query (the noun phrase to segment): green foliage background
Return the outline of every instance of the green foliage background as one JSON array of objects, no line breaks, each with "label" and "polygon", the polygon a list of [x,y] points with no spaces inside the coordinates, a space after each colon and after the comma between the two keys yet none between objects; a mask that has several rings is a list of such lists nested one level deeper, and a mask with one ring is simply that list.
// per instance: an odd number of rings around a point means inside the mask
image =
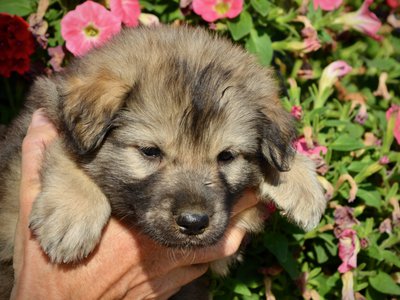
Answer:
[{"label": "green foliage background", "polygon": [[[399,202],[399,184],[400,148],[393,136],[394,124],[386,122],[385,113],[393,104],[400,105],[400,28],[394,28],[385,21],[391,11],[384,1],[375,1],[370,8],[384,23],[379,33],[383,37],[382,41],[377,41],[361,33],[333,23],[347,9],[355,11],[362,5],[362,0],[348,0],[338,9],[331,12],[315,11],[310,3],[306,15],[316,30],[322,46],[319,50],[307,53],[292,46],[302,40],[301,31],[304,25],[296,20],[302,1],[270,0],[246,0],[244,10],[237,18],[218,20],[214,26],[219,34],[226,36],[256,55],[263,65],[275,67],[283,88],[282,100],[288,111],[295,105],[302,107],[303,116],[298,125],[299,136],[304,135],[304,128],[311,128],[313,139],[319,144],[327,147],[328,151],[324,158],[329,168],[323,177],[334,189],[328,208],[318,228],[306,234],[275,213],[267,220],[265,233],[252,239],[244,255],[244,262],[234,268],[230,276],[226,278],[214,278],[212,282],[215,299],[265,299],[267,284],[272,283],[272,294],[278,299],[316,298],[317,293],[321,299],[337,299],[342,297],[342,280],[337,268],[342,263],[338,255],[338,241],[333,230],[335,226],[334,211],[338,205],[352,207],[359,223],[353,227],[362,243],[358,258],[357,268],[353,270],[354,290],[360,299],[397,299],[400,295],[400,264],[399,253],[400,229],[398,212],[392,203]],[[0,123],[8,123],[21,107],[26,92],[33,78],[41,73],[48,64],[49,58],[46,51],[38,49],[33,58],[34,63],[31,74],[2,79],[0,90]],[[361,95],[365,101],[368,117],[363,125],[354,120],[360,107],[343,95],[338,87],[332,87],[324,96],[323,105],[316,105],[318,86],[322,71],[328,64],[337,60],[345,60],[354,70],[339,81],[346,94]],[[162,23],[186,23],[196,26],[209,27],[207,23],[194,13],[182,14],[178,1],[140,1],[143,12],[156,14]],[[63,45],[60,33],[60,20],[67,11],[73,9],[78,1],[52,0],[44,19],[49,23],[49,46]],[[37,1],[31,0],[0,1],[0,11],[26,17],[37,9]],[[374,95],[381,73],[386,73],[390,100]],[[354,202],[348,202],[351,187],[347,182],[337,187],[338,179],[345,174],[351,175],[358,188]],[[364,145],[365,133],[371,133],[382,142],[371,146]],[[391,232],[381,232],[378,227],[388,217],[392,225]],[[312,70],[311,76],[306,79],[299,75],[299,70]],[[378,163],[383,156],[389,158],[389,164]],[[289,84],[289,78],[296,81],[297,85]]]}]

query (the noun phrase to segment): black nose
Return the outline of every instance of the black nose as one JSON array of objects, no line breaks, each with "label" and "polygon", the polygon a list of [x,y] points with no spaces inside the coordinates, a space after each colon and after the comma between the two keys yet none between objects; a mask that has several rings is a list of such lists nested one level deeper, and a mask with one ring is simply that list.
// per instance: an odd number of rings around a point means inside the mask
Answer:
[{"label": "black nose", "polygon": [[179,226],[180,232],[189,235],[195,235],[203,233],[206,228],[208,227],[209,223],[209,218],[207,214],[199,213],[194,213],[186,212],[181,214],[176,218],[176,222]]}]

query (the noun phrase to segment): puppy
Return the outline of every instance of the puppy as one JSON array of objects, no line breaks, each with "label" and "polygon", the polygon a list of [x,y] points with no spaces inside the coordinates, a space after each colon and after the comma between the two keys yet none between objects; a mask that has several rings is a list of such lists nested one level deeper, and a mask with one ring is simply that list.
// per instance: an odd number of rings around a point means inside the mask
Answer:
[{"label": "puppy", "polygon": [[[10,126],[0,146],[0,237],[1,283],[4,294],[9,293],[12,257],[14,232],[18,213],[18,197],[21,144],[33,111],[42,106],[61,134],[61,139],[48,149],[42,173],[42,190],[34,204],[30,220],[30,226],[43,249],[54,264],[76,262],[88,256],[98,244],[103,229],[111,215],[140,230],[162,245],[186,249],[209,246],[216,243],[224,235],[233,207],[246,188],[256,188],[263,202],[272,201],[292,220],[307,231],[318,224],[326,204],[311,161],[295,152],[292,146],[295,130],[291,116],[281,107],[271,69],[262,68],[251,55],[227,41],[200,29],[165,27],[154,29],[126,29],[104,46],[73,62],[64,71],[49,78],[43,77],[36,80],[28,97],[24,111]],[[235,217],[235,222],[251,233],[262,230],[261,208],[252,208]],[[211,264],[212,271],[226,275],[231,258]]]}]

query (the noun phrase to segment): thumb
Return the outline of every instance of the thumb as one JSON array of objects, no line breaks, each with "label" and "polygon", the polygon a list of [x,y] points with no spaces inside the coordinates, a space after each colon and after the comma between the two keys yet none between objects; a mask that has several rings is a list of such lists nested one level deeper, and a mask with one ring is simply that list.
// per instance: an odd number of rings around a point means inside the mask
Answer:
[{"label": "thumb", "polygon": [[57,132],[54,126],[45,115],[43,110],[41,109],[34,112],[31,123],[28,129],[27,134],[23,141],[22,148],[21,176],[20,195],[20,199],[21,213],[25,213],[29,214],[34,200],[39,192],[40,188],[40,171],[46,147],[54,140],[57,135]]}]

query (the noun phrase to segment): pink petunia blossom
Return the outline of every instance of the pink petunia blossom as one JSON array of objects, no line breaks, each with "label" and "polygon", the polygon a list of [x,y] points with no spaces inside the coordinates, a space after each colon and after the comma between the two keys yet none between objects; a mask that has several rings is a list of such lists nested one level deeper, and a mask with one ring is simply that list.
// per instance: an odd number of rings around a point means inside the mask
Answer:
[{"label": "pink petunia blossom", "polygon": [[355,218],[354,213],[354,209],[350,207],[346,206],[342,206],[338,205],[335,209],[334,214],[335,223],[336,227],[334,232],[336,237],[339,238],[340,235],[343,230],[346,229],[353,227],[355,225],[359,224],[359,221]]},{"label": "pink petunia blossom", "polygon": [[383,38],[377,34],[378,31],[382,25],[381,21],[378,18],[374,13],[369,10],[369,6],[373,3],[374,0],[365,0],[361,7],[357,11],[353,12],[347,13],[343,15],[334,21],[334,23],[341,24],[349,27],[366,34],[373,38],[377,40],[381,40]]},{"label": "pink petunia blossom", "polygon": [[129,27],[134,27],[139,25],[139,17],[141,12],[140,7],[139,1],[137,0],[110,0],[110,7],[112,14],[113,14],[120,19],[122,23]]},{"label": "pink petunia blossom", "polygon": [[355,230],[347,228],[340,233],[339,239],[339,249],[338,253],[341,260],[342,260],[342,264],[338,268],[339,273],[345,273],[357,267],[357,254],[360,249],[360,243]]},{"label": "pink petunia blossom", "polygon": [[400,6],[400,0],[386,0],[387,5],[392,8],[394,9]]},{"label": "pink petunia blossom", "polygon": [[320,49],[321,47],[321,45],[318,39],[319,38],[309,37],[304,39],[304,47],[302,50],[303,53],[308,53],[316,51]]},{"label": "pink petunia blossom", "polygon": [[75,55],[82,56],[94,47],[100,46],[121,30],[121,23],[118,17],[115,16],[103,6],[97,3],[90,1],[85,2],[66,14],[61,21],[61,32],[62,36],[66,41],[66,46],[69,51]]},{"label": "pink petunia blossom", "polygon": [[319,83],[319,92],[322,93],[325,89],[330,88],[334,85],[339,78],[344,76],[350,72],[352,71],[352,67],[348,65],[345,61],[339,60],[331,63],[326,67],[324,69],[321,76]]},{"label": "pink petunia blossom", "polygon": [[60,46],[52,47],[50,47],[47,49],[48,53],[51,58],[49,62],[52,67],[54,71],[58,72],[62,70],[62,63],[65,56],[62,46],[58,45]]},{"label": "pink petunia blossom", "polygon": [[398,226],[400,225],[400,207],[399,200],[395,197],[393,197],[389,199],[389,202],[393,208],[392,215],[392,221],[393,225],[397,227]]},{"label": "pink petunia blossom", "polygon": [[391,218],[387,218],[383,221],[382,221],[379,227],[379,232],[382,233],[386,232],[387,234],[391,234],[392,232],[392,223],[390,219]]},{"label": "pink petunia blossom", "polygon": [[301,120],[303,114],[302,107],[299,105],[295,105],[291,108],[291,112],[290,112],[293,117],[298,120]]},{"label": "pink petunia blossom", "polygon": [[386,114],[386,118],[389,123],[389,121],[393,114],[394,115],[395,121],[393,132],[395,138],[398,144],[400,145],[400,106],[396,105],[392,105],[387,111]]},{"label": "pink petunia blossom", "polygon": [[243,8],[243,0],[193,0],[192,4],[194,12],[202,17],[205,21],[209,22],[213,22],[218,19],[227,18],[234,18],[238,16],[241,12]]},{"label": "pink petunia blossom", "polygon": [[321,46],[320,42],[318,38],[318,34],[316,30],[313,26],[311,22],[307,17],[303,16],[298,16],[295,20],[304,24],[304,27],[301,32],[303,39],[304,37],[303,43],[304,44],[300,46],[300,49],[296,49],[296,50],[300,50],[304,53],[308,53],[310,52],[317,51]]},{"label": "pink petunia blossom", "polygon": [[388,156],[382,156],[379,160],[379,164],[384,165],[386,165],[390,163],[390,160]]},{"label": "pink petunia blossom", "polygon": [[338,8],[341,4],[342,4],[343,0],[313,0],[314,9],[316,10],[319,6],[322,10],[328,11],[331,11]]},{"label": "pink petunia blossom", "polygon": [[368,118],[367,106],[364,104],[365,105],[361,105],[357,114],[355,118],[355,121],[363,126]]},{"label": "pink petunia blossom", "polygon": [[320,156],[321,154],[325,154],[327,153],[327,149],[325,146],[321,146],[314,142],[314,145],[311,147],[308,146],[307,143],[306,139],[303,137],[301,137],[294,142],[294,146],[295,148],[298,152],[307,156],[314,156],[312,155]]},{"label": "pink petunia blossom", "polygon": [[306,137],[302,137],[293,142],[294,147],[297,151],[298,152],[304,155],[309,157],[314,162],[317,173],[324,175],[328,171],[329,167],[326,162],[322,156],[326,154],[327,153],[327,149],[325,146],[321,146],[316,143],[311,139],[308,143]]}]

